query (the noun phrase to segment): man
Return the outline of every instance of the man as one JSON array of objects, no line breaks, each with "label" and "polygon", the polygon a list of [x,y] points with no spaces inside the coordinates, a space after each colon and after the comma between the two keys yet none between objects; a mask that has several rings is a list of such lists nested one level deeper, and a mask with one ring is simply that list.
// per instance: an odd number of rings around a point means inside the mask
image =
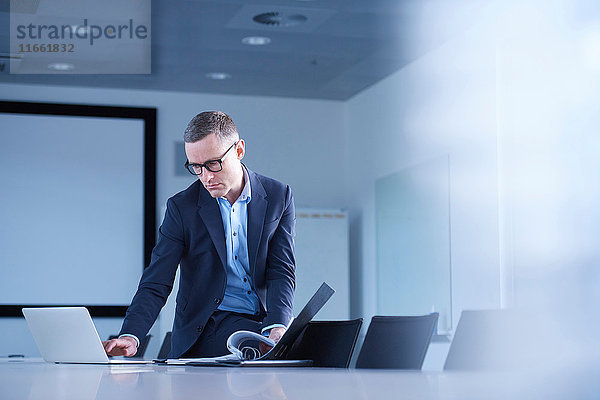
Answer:
[{"label": "man", "polygon": [[245,152],[245,142],[240,138],[234,123],[228,115],[217,111],[198,114],[188,124],[184,136],[188,170],[199,178],[197,182],[168,200],[166,213],[159,231],[158,242],[153,250],[150,265],[145,269],[137,291],[128,310],[118,339],[102,342],[108,355],[135,356],[140,337],[145,337],[158,315],[172,289],[176,268],[180,265],[180,284],[177,296],[170,357],[209,357],[227,354],[226,341],[230,334],[241,329],[261,332],[276,342],[280,339],[291,319],[295,282],[295,261],[294,250],[295,216],[293,196],[289,186],[248,170],[241,162]]}]

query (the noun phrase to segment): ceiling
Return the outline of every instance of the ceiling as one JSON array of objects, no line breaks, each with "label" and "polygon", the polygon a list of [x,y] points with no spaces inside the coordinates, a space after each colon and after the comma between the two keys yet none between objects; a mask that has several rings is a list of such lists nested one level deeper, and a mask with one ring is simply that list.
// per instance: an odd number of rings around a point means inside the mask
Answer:
[{"label": "ceiling", "polygon": [[[0,82],[112,88],[117,88],[304,98],[346,100],[405,66],[469,26],[480,11],[482,1],[452,0],[220,0],[213,1],[195,0],[181,1],[153,0],[151,11],[151,74],[85,74],[48,71],[44,74],[8,74],[6,69],[0,75]],[[304,15],[306,20],[294,26],[270,26],[254,22],[253,15],[277,11],[282,15]],[[249,36],[262,36],[270,38],[270,44],[260,46],[243,44],[242,39]],[[10,54],[8,28],[0,36],[0,53]],[[4,0],[0,15],[0,26],[9,26],[8,2]],[[208,79],[207,74],[216,72],[227,74],[228,79]],[[48,0],[38,0],[40,10]],[[29,61],[24,57],[23,64]]]}]

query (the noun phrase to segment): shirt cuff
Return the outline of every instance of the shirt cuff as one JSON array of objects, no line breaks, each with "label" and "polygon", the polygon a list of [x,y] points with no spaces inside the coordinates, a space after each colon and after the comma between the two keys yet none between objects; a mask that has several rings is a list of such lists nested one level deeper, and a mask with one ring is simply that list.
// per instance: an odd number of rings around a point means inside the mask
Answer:
[{"label": "shirt cuff", "polygon": [[261,329],[261,333],[263,336],[267,336],[267,338],[270,334],[270,330],[277,327],[286,328],[288,327],[282,324],[273,324]]},{"label": "shirt cuff", "polygon": [[121,334],[118,338],[126,337],[130,337],[135,339],[136,343],[136,347],[139,347],[140,342],[139,340],[135,335],[131,334]]}]

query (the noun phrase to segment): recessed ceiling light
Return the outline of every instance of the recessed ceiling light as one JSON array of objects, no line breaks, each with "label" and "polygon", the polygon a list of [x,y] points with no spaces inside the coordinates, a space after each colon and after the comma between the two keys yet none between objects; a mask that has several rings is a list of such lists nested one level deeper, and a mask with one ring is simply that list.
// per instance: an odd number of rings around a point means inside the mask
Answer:
[{"label": "recessed ceiling light", "polygon": [[250,36],[242,39],[242,43],[244,44],[251,45],[265,45],[269,44],[272,40],[268,37],[258,36]]},{"label": "recessed ceiling light", "polygon": [[293,14],[282,12],[276,11],[272,11],[259,14],[254,16],[253,19],[256,23],[274,27],[290,27],[305,23],[308,19],[305,15],[299,14]]},{"label": "recessed ceiling light", "polygon": [[73,64],[69,63],[50,63],[52,64],[48,64],[48,69],[58,71],[69,71],[74,69],[75,67]]},{"label": "recessed ceiling light", "polygon": [[231,78],[231,75],[227,73],[221,72],[210,72],[212,73],[207,73],[205,76],[206,78],[216,80],[223,80]]}]

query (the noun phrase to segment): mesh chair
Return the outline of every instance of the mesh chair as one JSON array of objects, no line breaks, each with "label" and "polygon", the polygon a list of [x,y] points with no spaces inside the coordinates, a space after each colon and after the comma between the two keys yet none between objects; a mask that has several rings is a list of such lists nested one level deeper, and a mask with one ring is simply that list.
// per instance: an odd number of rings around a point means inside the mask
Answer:
[{"label": "mesh chair", "polygon": [[425,316],[374,316],[370,324],[356,364],[356,368],[379,368],[420,370],[422,366],[439,314],[433,313]]},{"label": "mesh chair", "polygon": [[159,359],[166,359],[168,356],[170,352],[171,348],[171,332],[167,332],[163,341],[157,357]]},{"label": "mesh chair", "polygon": [[362,323],[362,318],[357,319],[340,321],[311,321],[294,343],[286,357],[288,359],[306,359],[313,360],[313,367],[348,368]]}]

